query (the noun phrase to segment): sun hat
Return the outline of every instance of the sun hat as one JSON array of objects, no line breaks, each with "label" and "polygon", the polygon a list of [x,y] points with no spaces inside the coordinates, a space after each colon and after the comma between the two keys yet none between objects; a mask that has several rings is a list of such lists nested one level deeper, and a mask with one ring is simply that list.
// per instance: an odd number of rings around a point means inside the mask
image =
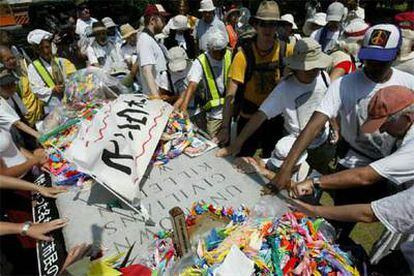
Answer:
[{"label": "sun hat", "polygon": [[187,16],[182,15],[178,15],[172,18],[171,18],[167,25],[169,25],[171,30],[184,30],[189,29]]},{"label": "sun hat", "polygon": [[347,26],[345,26],[343,35],[344,39],[348,41],[353,42],[359,41],[363,39],[366,32],[369,28],[370,26],[363,19],[357,18],[352,20],[351,20]]},{"label": "sun hat", "polygon": [[182,71],[186,69],[188,64],[188,57],[186,52],[182,47],[176,46],[177,47],[173,47],[168,51],[169,53],[169,57],[170,57],[168,65],[170,71],[175,72]]},{"label": "sun hat", "polygon": [[299,29],[298,28],[294,20],[294,18],[292,14],[285,14],[281,16],[280,21],[284,21],[289,23],[292,24],[292,29],[297,30],[295,29]]},{"label": "sun hat", "polygon": [[226,48],[228,44],[228,40],[227,33],[225,33],[221,30],[217,28],[213,28],[207,35],[207,48],[210,50],[222,50]]},{"label": "sun hat", "polygon": [[389,116],[393,115],[406,108],[414,104],[414,91],[408,88],[403,86],[394,85],[383,88],[376,92],[370,101],[368,107],[368,118],[365,123],[361,127],[361,131],[365,133],[372,133],[379,129],[387,120]]},{"label": "sun hat", "polygon": [[200,3],[199,13],[200,12],[210,12],[215,10],[217,8],[214,5],[214,4],[212,0],[202,0]]},{"label": "sun hat", "polygon": [[262,1],[260,4],[255,16],[254,17],[255,19],[265,21],[276,21],[280,19],[280,14],[279,5],[274,1]]},{"label": "sun hat", "polygon": [[103,23],[99,21],[92,23],[92,34],[96,34],[98,32],[102,31],[106,31],[107,29]]},{"label": "sun hat", "polygon": [[123,39],[125,39],[131,36],[132,35],[137,33],[137,29],[136,31],[131,25],[127,23],[127,24],[122,25],[120,26],[120,30],[122,38]]},{"label": "sun hat", "polygon": [[328,22],[332,21],[337,22],[341,21],[343,18],[344,14],[344,10],[345,8],[343,4],[339,2],[333,2],[328,6],[326,20]]},{"label": "sun hat", "polygon": [[320,12],[315,14],[311,17],[306,20],[303,26],[303,29],[302,29],[305,35],[309,36],[311,34],[310,25],[312,23],[318,25],[322,27],[326,25],[326,13],[324,13]]},{"label": "sun hat", "polygon": [[294,70],[303,70],[308,71],[317,68],[325,68],[329,66],[332,61],[331,57],[326,54],[322,52],[321,45],[317,41],[312,38],[304,38],[298,41],[297,41],[294,47],[293,54],[292,56],[286,58],[286,66]]},{"label": "sun hat", "polygon": [[397,56],[402,40],[400,29],[394,25],[390,24],[381,24],[370,27],[365,34],[362,44],[362,46],[357,57],[361,60],[371,60],[383,62],[387,62],[395,60]]},{"label": "sun hat", "polygon": [[113,18],[108,17],[104,17],[101,21],[105,26],[108,29],[114,27],[118,26],[116,25],[112,19]]},{"label": "sun hat", "polygon": [[[292,135],[288,135],[280,139],[275,146],[275,149],[272,151],[271,156],[268,161],[268,165],[269,163],[272,165],[277,168],[280,168],[287,157],[292,147],[296,140],[296,137]],[[304,163],[308,156],[307,152],[306,151],[302,153],[297,162],[296,165],[300,165]]]},{"label": "sun hat", "polygon": [[48,40],[52,39],[53,36],[52,33],[40,29],[36,29],[28,33],[27,39],[28,43],[32,45],[38,45],[42,42],[41,41],[45,39]]}]

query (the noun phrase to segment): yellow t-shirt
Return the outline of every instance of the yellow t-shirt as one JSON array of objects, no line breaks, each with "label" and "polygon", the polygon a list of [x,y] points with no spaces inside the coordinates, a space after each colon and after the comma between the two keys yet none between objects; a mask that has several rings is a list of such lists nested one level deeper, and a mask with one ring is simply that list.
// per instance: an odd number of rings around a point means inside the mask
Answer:
[{"label": "yellow t-shirt", "polygon": [[[255,44],[253,44],[253,51],[255,58],[256,68],[252,73],[252,77],[245,85],[244,95],[243,96],[245,100],[249,101],[258,106],[260,106],[280,80],[280,71],[278,65],[271,70],[262,70],[260,69],[264,64],[277,63],[279,59],[279,43],[275,41],[275,45],[272,52],[265,56],[260,56],[257,51]],[[228,77],[237,82],[244,84],[245,73],[247,66],[247,60],[243,50],[239,50],[235,56],[230,68]],[[286,56],[292,55],[293,51],[293,44],[286,44]]]}]

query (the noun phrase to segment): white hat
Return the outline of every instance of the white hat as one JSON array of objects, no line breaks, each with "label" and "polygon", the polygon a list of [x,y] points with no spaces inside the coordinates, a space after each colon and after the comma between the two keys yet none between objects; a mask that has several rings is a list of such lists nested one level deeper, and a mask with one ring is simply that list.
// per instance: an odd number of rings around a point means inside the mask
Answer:
[{"label": "white hat", "polygon": [[306,20],[303,27],[303,31],[305,35],[309,36],[311,31],[310,30],[310,23],[312,23],[321,26],[325,26],[327,22],[326,21],[326,14],[321,12],[315,14],[311,17]]},{"label": "white hat", "polygon": [[[274,150],[272,151],[270,159],[267,161],[276,168],[280,168],[288,155],[292,147],[296,140],[296,139],[297,138],[292,135],[288,135],[280,139],[277,143]],[[306,161],[308,155],[306,151],[302,153],[297,162],[296,165],[300,165]]]},{"label": "white hat", "polygon": [[361,60],[372,60],[376,61],[385,62],[393,61],[396,57],[401,45],[402,39],[401,33],[399,28],[394,25],[390,24],[380,24],[369,28],[365,34],[362,44],[362,46],[357,57]]},{"label": "white hat", "polygon": [[182,15],[178,15],[172,18],[171,18],[168,24],[169,25],[171,30],[184,30],[189,29],[187,16]]},{"label": "white hat", "polygon": [[327,11],[327,15],[326,20],[327,22],[332,21],[338,22],[341,21],[344,15],[344,8],[345,8],[343,4],[339,2],[333,2],[333,3],[329,5]]},{"label": "white hat", "polygon": [[363,20],[359,18],[356,18],[351,21],[344,29],[344,31],[343,35],[345,39],[351,42],[358,41],[363,39],[366,32],[369,28],[369,24],[368,24]]},{"label": "white hat", "polygon": [[116,27],[117,26],[114,22],[110,17],[106,17],[101,20],[101,21],[105,26],[108,29],[112,27]]},{"label": "white hat", "polygon": [[284,14],[286,15],[282,15],[280,20],[283,21],[285,21],[291,24],[292,24],[292,29],[298,29],[298,28],[294,20],[294,18],[292,14]]},{"label": "white hat", "polygon": [[228,39],[227,34],[217,28],[213,28],[215,29],[210,30],[208,34],[207,35],[207,48],[210,50],[220,50],[225,49],[228,43]]},{"label": "white hat", "polygon": [[318,68],[325,68],[329,66],[332,62],[332,58],[326,54],[322,52],[321,45],[317,41],[312,38],[304,38],[298,41],[297,41],[294,47],[293,54],[292,56],[286,58],[286,66],[294,70],[302,70],[306,71]]},{"label": "white hat", "polygon": [[28,43],[32,45],[38,45],[42,42],[41,41],[45,39],[48,40],[52,39],[53,36],[52,33],[39,29],[35,29],[28,34],[27,39]]},{"label": "white hat", "polygon": [[213,11],[217,8],[214,5],[213,1],[211,0],[202,0],[200,3],[200,7],[199,12],[208,12]]},{"label": "white hat", "polygon": [[173,47],[168,51],[169,53],[169,61],[168,66],[170,71],[175,72],[181,71],[185,70],[188,64],[188,57],[186,52],[182,47],[176,46],[177,47]]}]

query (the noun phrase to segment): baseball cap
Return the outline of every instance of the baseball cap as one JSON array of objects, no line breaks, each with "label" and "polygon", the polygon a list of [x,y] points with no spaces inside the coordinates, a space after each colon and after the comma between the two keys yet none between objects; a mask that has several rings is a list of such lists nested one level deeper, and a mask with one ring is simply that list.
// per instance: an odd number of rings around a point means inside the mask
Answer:
[{"label": "baseball cap", "polygon": [[398,51],[401,45],[402,38],[401,33],[399,28],[394,25],[390,24],[378,24],[380,25],[375,25],[369,28],[365,34],[364,38],[362,42],[362,47],[357,57],[361,60],[370,60],[386,62],[394,60],[397,56]]},{"label": "baseball cap", "polygon": [[188,61],[188,57],[186,52],[182,47],[176,46],[177,47],[173,47],[168,51],[169,53],[170,60],[168,64],[169,69],[173,72],[177,72],[186,69],[186,68],[188,64],[187,59]]},{"label": "baseball cap", "polygon": [[387,121],[388,117],[408,107],[414,103],[414,91],[408,88],[403,86],[393,85],[380,89],[372,98],[369,103],[368,108],[368,118],[366,122],[361,126],[361,131],[365,133],[372,133],[379,129],[383,124]]},{"label": "baseball cap", "polygon": [[151,16],[156,15],[167,16],[169,15],[166,11],[162,5],[158,4],[148,4],[146,7],[144,14],[144,16]]},{"label": "baseball cap", "polygon": [[409,11],[401,13],[395,15],[394,19],[397,25],[402,29],[407,29],[414,30],[414,11]]},{"label": "baseball cap", "polygon": [[112,19],[113,18],[108,17],[106,17],[101,20],[101,21],[105,26],[108,29],[114,27],[116,27],[117,26]]}]

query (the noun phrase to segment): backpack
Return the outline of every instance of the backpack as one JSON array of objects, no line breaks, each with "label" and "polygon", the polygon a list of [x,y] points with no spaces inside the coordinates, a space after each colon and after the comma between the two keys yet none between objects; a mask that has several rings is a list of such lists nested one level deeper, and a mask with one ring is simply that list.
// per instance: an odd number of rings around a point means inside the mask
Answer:
[{"label": "backpack", "polygon": [[[246,62],[247,64],[244,79],[244,83],[239,85],[235,96],[233,117],[237,118],[241,110],[241,107],[243,103],[244,96],[244,92],[247,84],[253,76],[253,72],[257,69],[254,53],[252,46],[256,39],[256,35],[253,35],[239,38],[237,50],[242,50],[246,58]],[[286,55],[287,46],[285,41],[278,40],[280,47],[279,53],[278,66],[281,76],[282,76],[285,65],[284,63],[284,59]]]}]

